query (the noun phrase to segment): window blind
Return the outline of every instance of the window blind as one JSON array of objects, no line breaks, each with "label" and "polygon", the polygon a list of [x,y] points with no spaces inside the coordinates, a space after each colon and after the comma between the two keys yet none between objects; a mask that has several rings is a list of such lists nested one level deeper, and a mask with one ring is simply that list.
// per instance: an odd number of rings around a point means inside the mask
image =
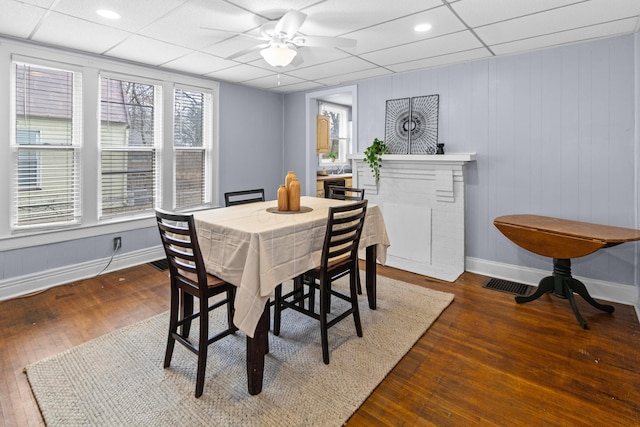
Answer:
[{"label": "window blind", "polygon": [[102,77],[100,84],[100,157],[101,176],[100,195],[100,213],[101,217],[141,213],[152,210],[157,203],[157,166],[156,93],[158,89],[155,85],[120,80]]},{"label": "window blind", "polygon": [[13,63],[15,100],[14,112],[15,134],[12,140],[13,192],[12,205],[13,209],[12,224],[14,228],[27,227],[47,227],[65,225],[80,222],[80,180],[78,162],[78,153],[81,137],[81,75],[75,72],[15,62]]},{"label": "window blind", "polygon": [[176,88],[174,92],[174,140],[175,160],[174,189],[176,209],[200,206],[209,202],[207,187],[207,163],[210,132],[208,128],[207,113],[210,108],[211,98],[207,93]]}]

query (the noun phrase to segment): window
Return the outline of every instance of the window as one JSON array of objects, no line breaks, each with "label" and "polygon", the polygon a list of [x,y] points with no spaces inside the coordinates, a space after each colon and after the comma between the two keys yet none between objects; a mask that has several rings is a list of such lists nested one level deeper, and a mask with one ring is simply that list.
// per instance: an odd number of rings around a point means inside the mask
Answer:
[{"label": "window", "polygon": [[78,152],[80,145],[81,113],[81,74],[70,71],[17,62],[13,62],[14,100],[14,120],[15,132],[12,139],[13,163],[13,205],[12,228],[31,227],[52,227],[77,223],[80,219],[80,182],[78,162]]},{"label": "window", "polygon": [[334,104],[319,102],[319,114],[329,116],[330,118],[330,134],[331,142],[330,153],[319,155],[319,162],[320,166],[325,166],[330,165],[334,162],[341,163],[347,163],[347,155],[351,152],[350,129],[351,123],[349,119],[350,113],[350,107]]},{"label": "window", "polygon": [[160,133],[158,127],[161,121],[159,114],[160,87],[156,85],[100,77],[100,169],[101,173],[100,194],[100,218],[149,212],[158,204],[157,165],[157,147]]},{"label": "window", "polygon": [[209,155],[211,144],[211,110],[212,96],[208,93],[177,88],[174,91],[174,131],[175,173],[174,185],[175,205],[176,209],[202,206],[210,201],[210,192],[208,188]]}]

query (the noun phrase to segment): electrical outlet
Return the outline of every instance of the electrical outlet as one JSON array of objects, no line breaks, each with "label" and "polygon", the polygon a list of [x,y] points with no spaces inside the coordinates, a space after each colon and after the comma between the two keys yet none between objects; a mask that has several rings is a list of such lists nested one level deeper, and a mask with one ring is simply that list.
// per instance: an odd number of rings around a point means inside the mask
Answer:
[{"label": "electrical outlet", "polygon": [[120,237],[114,237],[113,240],[113,250],[115,251],[122,248],[122,238]]}]

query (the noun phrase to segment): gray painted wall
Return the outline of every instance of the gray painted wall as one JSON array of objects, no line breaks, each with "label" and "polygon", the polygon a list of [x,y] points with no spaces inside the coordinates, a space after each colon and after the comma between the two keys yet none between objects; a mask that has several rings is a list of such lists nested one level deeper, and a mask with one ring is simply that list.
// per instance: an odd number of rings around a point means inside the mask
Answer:
[{"label": "gray painted wall", "polygon": [[[522,250],[505,238],[491,223],[496,216],[514,213],[532,213],[638,229],[636,158],[637,148],[634,81],[637,73],[634,62],[638,56],[633,36],[624,36],[530,53],[478,61],[419,72],[400,74],[358,82],[358,152],[363,152],[375,137],[384,139],[385,100],[434,94],[440,94],[439,137],[447,152],[477,152],[477,161],[468,167],[466,218],[466,256],[485,260],[546,270],[551,270],[550,260]],[[628,243],[572,261],[575,275],[633,286],[637,283],[637,243]],[[285,132],[285,168],[301,168],[299,161],[305,131],[297,116],[291,118],[285,113],[285,122],[296,122]],[[304,109],[304,99],[295,94],[285,96],[285,112],[296,111]]]},{"label": "gray painted wall", "polygon": [[227,83],[220,83],[220,131],[219,135],[220,147],[220,204],[224,205],[223,192],[246,189],[264,188],[266,199],[275,199],[279,185],[284,181],[283,158],[283,95]]}]

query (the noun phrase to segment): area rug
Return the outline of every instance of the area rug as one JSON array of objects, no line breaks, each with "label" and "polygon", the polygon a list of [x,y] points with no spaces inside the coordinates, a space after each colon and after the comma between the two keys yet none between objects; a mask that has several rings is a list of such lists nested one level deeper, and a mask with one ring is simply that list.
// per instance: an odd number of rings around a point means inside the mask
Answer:
[{"label": "area rug", "polygon": [[[453,295],[378,276],[378,310],[369,310],[364,294],[359,303],[364,336],[358,339],[351,317],[329,330],[330,365],[322,363],[319,325],[316,321],[292,310],[284,310],[280,337],[269,334],[270,352],[266,357],[262,394],[251,396],[247,391],[245,356],[246,337],[240,332],[210,346],[204,392],[200,398],[195,398],[196,356],[177,343],[170,369],[162,368],[168,324],[168,312],[118,330],[26,367],[25,372],[47,426],[339,426],[345,423],[400,360],[453,300]],[[221,309],[212,314],[212,325],[225,322]],[[339,300],[334,299],[332,313],[340,311]],[[197,328],[192,328],[191,337],[197,337]]]}]

